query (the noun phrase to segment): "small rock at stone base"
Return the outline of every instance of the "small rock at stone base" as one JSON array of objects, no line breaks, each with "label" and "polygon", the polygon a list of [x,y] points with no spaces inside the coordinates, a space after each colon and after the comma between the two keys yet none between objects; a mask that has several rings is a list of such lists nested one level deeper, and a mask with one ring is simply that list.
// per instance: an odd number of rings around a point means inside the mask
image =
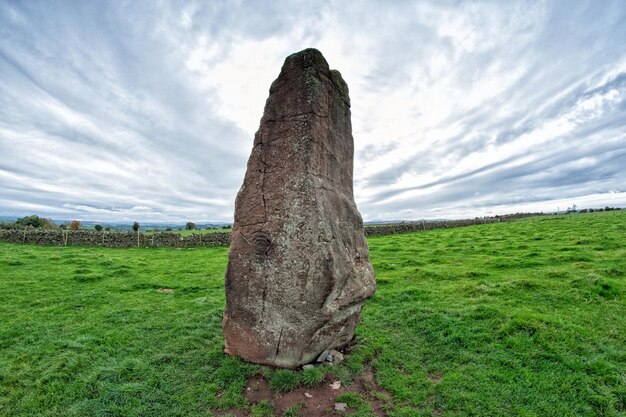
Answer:
[{"label": "small rock at stone base", "polygon": [[344,360],[344,355],[340,352],[335,350],[331,350],[328,355],[333,357],[333,361],[336,365]]},{"label": "small rock at stone base", "polygon": [[336,390],[341,388],[341,383],[340,381],[336,381],[331,384],[330,385],[331,389]]},{"label": "small rock at stone base", "polygon": [[325,362],[324,361],[323,366],[331,366],[331,367],[335,365],[331,362]]},{"label": "small rock at stone base", "polygon": [[326,358],[326,361],[331,362],[333,362],[334,359],[332,355],[329,354]]},{"label": "small rock at stone base", "polygon": [[307,392],[306,393],[305,391],[304,396],[308,398],[312,398],[313,396],[313,395]]},{"label": "small rock at stone base", "polygon": [[307,364],[302,367],[303,370],[312,369],[316,367],[312,364]]},{"label": "small rock at stone base", "polygon": [[317,362],[324,362],[326,359],[329,353],[329,350],[324,350],[319,356],[317,359]]},{"label": "small rock at stone base", "polygon": [[337,411],[346,411],[347,407],[348,407],[347,403],[335,403],[334,405],[334,409]]}]

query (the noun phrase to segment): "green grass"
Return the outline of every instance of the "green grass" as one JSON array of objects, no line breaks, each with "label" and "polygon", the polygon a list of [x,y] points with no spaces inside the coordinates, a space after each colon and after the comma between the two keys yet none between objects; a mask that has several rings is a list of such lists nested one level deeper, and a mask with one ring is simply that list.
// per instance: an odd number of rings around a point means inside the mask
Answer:
[{"label": "green grass", "polygon": [[262,400],[257,404],[253,405],[251,408],[251,417],[272,417],[274,416],[272,403],[268,400]]},{"label": "green grass", "polygon": [[324,367],[316,367],[316,368],[304,370],[294,371],[286,369],[282,369],[272,370],[268,368],[264,368],[262,374],[269,380],[270,388],[276,392],[287,392],[292,391],[302,386],[307,387],[316,387],[320,385],[328,373],[329,369]]},{"label": "green grass", "polygon": [[270,374],[269,381],[271,389],[278,392],[286,392],[291,391],[297,388],[300,384],[300,372],[295,372],[290,370],[284,369],[279,369]]},{"label": "green grass", "polygon": [[336,398],[336,401],[341,403],[342,402],[347,404],[349,408],[356,411],[350,415],[354,417],[375,417],[375,414],[373,414],[371,404],[360,394],[353,392],[347,392],[340,395]]},{"label": "green grass", "polygon": [[320,385],[323,381],[326,375],[327,370],[322,367],[315,367],[317,368],[307,369],[304,370],[300,373],[301,377],[301,384],[308,387],[316,387]]},{"label": "green grass", "polygon": [[[374,367],[378,382],[392,397],[389,416],[626,416],[626,211],[535,218],[524,221],[369,238],[371,257],[377,273],[378,291],[363,310],[356,349],[341,366],[324,369],[347,384],[369,363]],[[222,354],[221,322],[224,303],[223,276],[227,260],[227,248],[130,248],[43,247],[0,243],[0,416],[210,416],[215,409],[248,406],[243,395],[246,380],[262,368]],[[276,390],[316,384],[324,376],[262,369]],[[345,399],[359,415],[370,415],[370,406],[363,396],[349,395]],[[271,403],[252,406],[252,415],[271,415]],[[158,292],[165,287],[173,293]]]},{"label": "green grass", "polygon": [[282,417],[298,417],[299,413],[299,412],[303,406],[303,402],[301,402],[289,407],[283,414]]}]

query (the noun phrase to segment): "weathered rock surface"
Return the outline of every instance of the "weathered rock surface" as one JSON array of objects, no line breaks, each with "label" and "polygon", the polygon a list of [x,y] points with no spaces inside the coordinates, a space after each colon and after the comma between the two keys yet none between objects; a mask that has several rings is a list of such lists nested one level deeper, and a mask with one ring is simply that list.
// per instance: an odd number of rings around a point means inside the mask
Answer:
[{"label": "weathered rock surface", "polygon": [[364,301],[375,292],[374,272],[370,262],[362,221],[353,198],[353,146],[348,88],[338,71],[331,70],[321,53],[314,49],[307,49],[286,58],[280,74],[271,87],[259,129],[256,134],[244,181],[236,200],[235,217],[226,276],[226,307],[223,324],[226,352],[256,363],[293,368],[316,360],[322,352],[343,347],[352,340]]}]

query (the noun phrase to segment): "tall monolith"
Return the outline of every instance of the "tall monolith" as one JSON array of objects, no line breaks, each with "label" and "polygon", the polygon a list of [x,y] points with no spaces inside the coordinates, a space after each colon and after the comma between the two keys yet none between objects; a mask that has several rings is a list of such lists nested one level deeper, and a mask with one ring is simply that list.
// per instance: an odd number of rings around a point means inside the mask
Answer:
[{"label": "tall monolith", "polygon": [[314,361],[327,349],[340,349],[352,340],[364,302],[375,292],[375,280],[361,218],[353,198],[353,142],[348,88],[340,73],[330,69],[323,55],[315,49],[307,49],[287,57],[277,79],[273,82],[248,163],[244,182],[236,198],[235,215],[226,279],[226,306],[223,323],[226,352],[256,363],[291,368]]}]

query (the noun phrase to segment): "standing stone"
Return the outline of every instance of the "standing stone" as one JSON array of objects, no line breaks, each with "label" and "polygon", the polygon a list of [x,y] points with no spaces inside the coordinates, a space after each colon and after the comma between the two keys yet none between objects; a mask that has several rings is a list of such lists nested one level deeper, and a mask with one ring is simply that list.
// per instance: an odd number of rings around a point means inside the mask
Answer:
[{"label": "standing stone", "polygon": [[353,146],[348,88],[338,71],[330,69],[322,54],[314,49],[307,49],[286,58],[280,74],[271,86],[259,130],[256,134],[244,181],[236,199],[234,224],[226,276],[226,307],[223,323],[226,352],[256,363],[293,368],[316,360],[322,352],[343,347],[352,340],[364,302],[375,292],[374,272],[371,265],[361,217],[355,205],[353,194]]}]

